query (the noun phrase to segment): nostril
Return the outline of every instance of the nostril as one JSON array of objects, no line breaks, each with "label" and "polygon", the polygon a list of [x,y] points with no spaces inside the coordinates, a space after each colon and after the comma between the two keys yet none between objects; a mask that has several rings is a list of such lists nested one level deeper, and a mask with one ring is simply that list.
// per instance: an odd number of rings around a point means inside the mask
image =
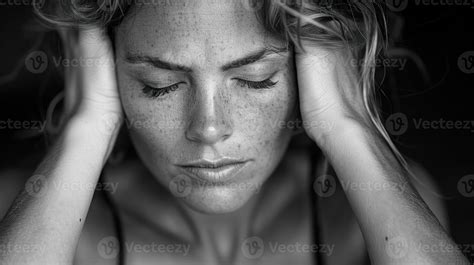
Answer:
[{"label": "nostril", "polygon": [[227,122],[223,121],[207,120],[193,120],[188,127],[186,131],[186,138],[191,141],[209,144],[213,144],[228,139],[232,133],[231,125]]}]

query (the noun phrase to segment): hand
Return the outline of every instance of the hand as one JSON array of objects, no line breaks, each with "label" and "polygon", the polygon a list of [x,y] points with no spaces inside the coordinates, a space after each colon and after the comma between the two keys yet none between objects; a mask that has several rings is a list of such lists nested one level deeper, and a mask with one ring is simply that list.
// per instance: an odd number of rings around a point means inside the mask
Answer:
[{"label": "hand", "polygon": [[356,70],[356,66],[350,56],[340,51],[332,51],[303,42],[305,51],[295,51],[295,56],[296,68],[300,101],[300,109],[303,121],[303,125],[308,135],[321,146],[328,138],[328,136],[337,134],[355,123],[368,129],[370,122],[370,117],[364,106],[363,101],[362,90],[357,83]]},{"label": "hand", "polygon": [[121,124],[123,116],[117,85],[115,67],[114,55],[110,39],[105,33],[103,29],[95,27],[88,29],[80,29],[76,31],[61,29],[60,34],[65,48],[66,57],[71,62],[65,70],[65,107],[66,115],[84,122],[84,125],[94,130],[99,129],[101,133],[104,133],[112,135],[117,131]]}]

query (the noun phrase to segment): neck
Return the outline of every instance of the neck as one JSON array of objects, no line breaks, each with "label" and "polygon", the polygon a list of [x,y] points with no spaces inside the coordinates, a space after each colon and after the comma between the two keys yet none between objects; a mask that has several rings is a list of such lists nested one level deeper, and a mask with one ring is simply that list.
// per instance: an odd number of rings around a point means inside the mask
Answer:
[{"label": "neck", "polygon": [[214,254],[213,256],[231,257],[234,250],[240,248],[240,243],[248,237],[250,232],[251,222],[253,219],[254,210],[259,199],[258,193],[250,198],[248,202],[245,205],[233,212],[220,214],[207,214],[196,211],[187,206],[183,205],[182,207],[189,217],[196,233],[197,241],[201,246]]}]

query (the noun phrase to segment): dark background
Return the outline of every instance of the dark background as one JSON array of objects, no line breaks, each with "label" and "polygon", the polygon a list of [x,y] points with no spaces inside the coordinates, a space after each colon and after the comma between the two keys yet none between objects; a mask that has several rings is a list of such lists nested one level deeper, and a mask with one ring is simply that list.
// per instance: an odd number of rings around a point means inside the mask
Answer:
[{"label": "dark background", "polygon": [[[383,89],[383,115],[385,119],[394,113],[402,113],[408,120],[406,133],[392,136],[402,152],[409,157],[422,164],[433,177],[440,188],[449,213],[452,235],[458,244],[473,244],[465,254],[472,258],[474,254],[474,197],[470,198],[462,193],[458,188],[458,183],[463,176],[474,174],[474,123],[468,129],[454,129],[416,128],[413,119],[421,119],[427,121],[437,121],[441,119],[453,121],[474,121],[473,92],[474,74],[465,72],[458,64],[459,56],[468,51],[474,51],[474,3],[470,6],[461,5],[447,6],[417,3],[410,0],[407,8],[390,14],[389,24],[391,28],[390,43],[404,51],[397,59],[407,61],[404,71],[388,66]],[[35,75],[25,68],[25,59],[32,51],[43,51],[49,55],[58,53],[60,43],[54,32],[48,32],[34,20],[30,4],[0,5],[1,36],[0,49],[0,120],[37,121],[44,121],[46,109],[53,96],[61,89],[62,80],[59,72],[51,62],[46,71]],[[0,172],[10,168],[33,169],[44,154],[44,148],[50,141],[37,130],[0,129],[0,143],[2,147],[0,154]],[[474,190],[467,194],[474,196]],[[416,60],[423,63],[417,65]]]}]

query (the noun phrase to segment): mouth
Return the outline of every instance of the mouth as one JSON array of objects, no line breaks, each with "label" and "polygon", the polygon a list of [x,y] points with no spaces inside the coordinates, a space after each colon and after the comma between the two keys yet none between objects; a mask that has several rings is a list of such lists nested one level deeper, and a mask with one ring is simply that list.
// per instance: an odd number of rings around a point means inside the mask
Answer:
[{"label": "mouth", "polygon": [[244,167],[248,164],[248,160],[229,159],[220,159],[215,161],[211,161],[202,159],[190,163],[179,165],[179,167],[183,170],[185,174],[195,177],[206,182],[215,183],[225,183],[230,181],[234,179]]}]

